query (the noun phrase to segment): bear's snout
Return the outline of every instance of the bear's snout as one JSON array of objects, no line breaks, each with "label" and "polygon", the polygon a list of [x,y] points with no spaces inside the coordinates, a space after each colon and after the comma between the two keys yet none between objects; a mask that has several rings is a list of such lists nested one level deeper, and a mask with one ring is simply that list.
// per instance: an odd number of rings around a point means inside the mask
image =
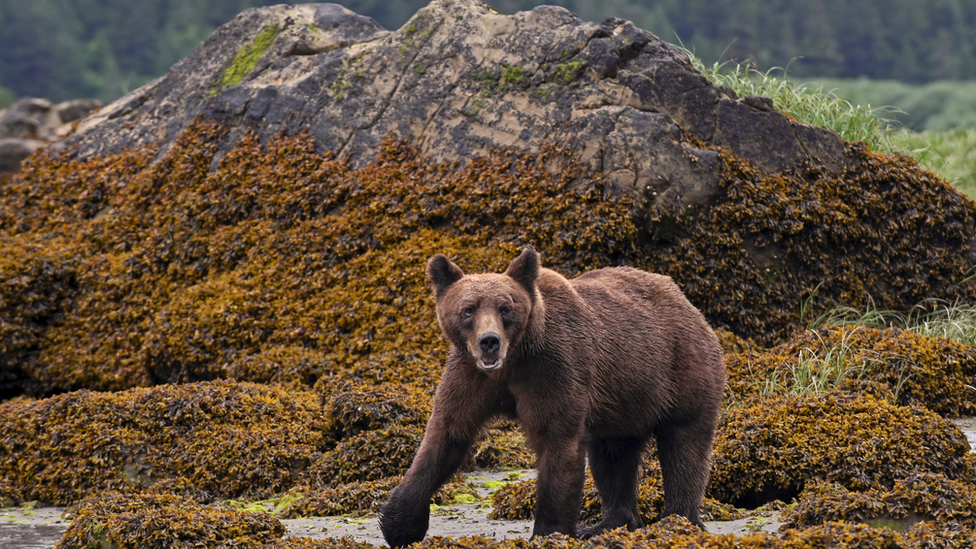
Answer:
[{"label": "bear's snout", "polygon": [[482,352],[485,355],[491,356],[498,352],[501,344],[501,340],[497,333],[489,333],[482,335],[479,339],[479,345]]}]

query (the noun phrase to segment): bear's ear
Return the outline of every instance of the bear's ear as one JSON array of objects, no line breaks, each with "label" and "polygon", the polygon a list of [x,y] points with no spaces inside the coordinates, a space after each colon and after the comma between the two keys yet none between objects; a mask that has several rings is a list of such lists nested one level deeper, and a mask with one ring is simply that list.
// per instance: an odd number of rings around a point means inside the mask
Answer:
[{"label": "bear's ear", "polygon": [[427,266],[427,275],[434,288],[436,295],[439,295],[451,285],[461,279],[464,275],[463,271],[455,264],[442,254],[436,254],[429,259]]},{"label": "bear's ear", "polygon": [[534,250],[530,248],[525,248],[521,254],[515,259],[511,263],[507,269],[505,274],[518,282],[522,287],[526,289],[530,296],[534,296],[535,292],[535,282],[538,276],[540,267],[539,260],[539,254]]}]

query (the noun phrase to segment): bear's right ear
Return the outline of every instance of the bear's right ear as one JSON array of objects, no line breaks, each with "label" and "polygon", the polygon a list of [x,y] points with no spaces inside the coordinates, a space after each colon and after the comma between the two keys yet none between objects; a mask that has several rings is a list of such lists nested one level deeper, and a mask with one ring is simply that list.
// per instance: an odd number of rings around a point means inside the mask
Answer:
[{"label": "bear's right ear", "polygon": [[539,274],[540,267],[539,254],[534,250],[530,248],[525,248],[521,254],[511,262],[505,273],[521,285],[528,292],[530,296],[534,296],[535,292],[535,282]]},{"label": "bear's right ear", "polygon": [[434,288],[436,295],[440,295],[444,291],[451,285],[461,279],[464,275],[463,271],[455,264],[442,254],[436,254],[429,259],[427,266],[427,275]]}]

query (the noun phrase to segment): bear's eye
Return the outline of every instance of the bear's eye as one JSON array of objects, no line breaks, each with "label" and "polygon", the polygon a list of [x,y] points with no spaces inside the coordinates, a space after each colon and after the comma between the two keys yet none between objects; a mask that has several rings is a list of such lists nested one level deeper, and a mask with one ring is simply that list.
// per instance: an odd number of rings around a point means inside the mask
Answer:
[{"label": "bear's eye", "polygon": [[461,312],[463,318],[467,319],[473,316],[475,311],[474,307],[465,307]]},{"label": "bear's eye", "polygon": [[502,306],[499,310],[500,315],[504,317],[506,317],[510,315],[512,311],[511,307],[507,306]]}]

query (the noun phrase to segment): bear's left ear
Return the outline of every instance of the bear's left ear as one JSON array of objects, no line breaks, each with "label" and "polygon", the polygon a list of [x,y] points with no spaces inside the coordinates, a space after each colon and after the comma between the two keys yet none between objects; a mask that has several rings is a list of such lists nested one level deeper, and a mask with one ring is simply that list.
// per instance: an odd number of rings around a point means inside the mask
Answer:
[{"label": "bear's left ear", "polygon": [[511,263],[507,269],[505,274],[518,282],[522,287],[526,289],[530,296],[534,296],[535,292],[535,282],[538,276],[540,267],[539,260],[539,254],[534,250],[530,248],[525,248],[521,254],[515,259]]}]

